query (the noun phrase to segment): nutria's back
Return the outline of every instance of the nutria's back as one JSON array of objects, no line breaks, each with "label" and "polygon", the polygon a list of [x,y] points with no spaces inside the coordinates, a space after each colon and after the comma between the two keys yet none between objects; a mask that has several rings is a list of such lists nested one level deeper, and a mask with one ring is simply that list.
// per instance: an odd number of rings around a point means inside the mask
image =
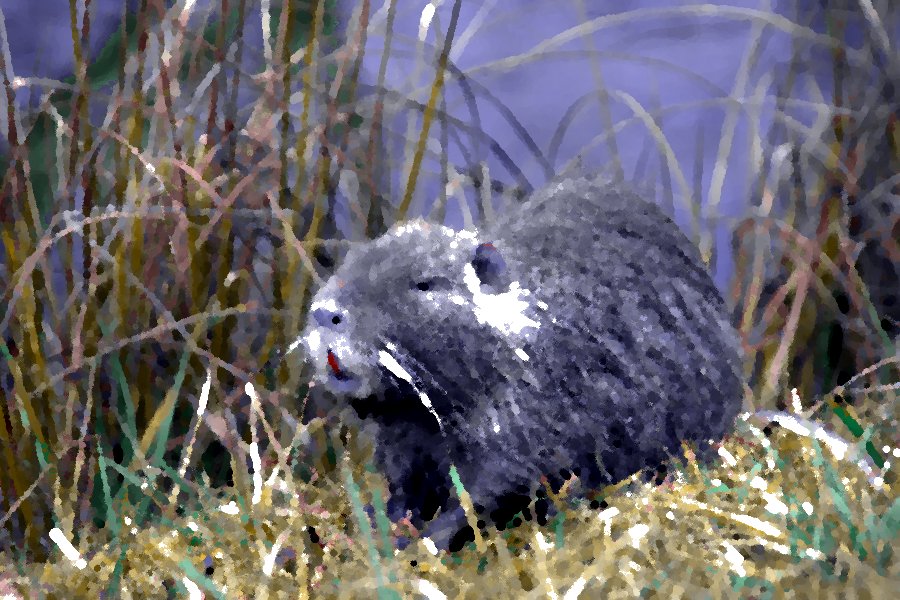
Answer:
[{"label": "nutria's back", "polygon": [[[532,354],[555,358],[537,362],[551,371],[544,379],[559,384],[550,394],[562,392],[565,398],[557,404],[561,411],[600,410],[596,432],[607,431],[615,455],[609,472],[613,481],[640,467],[641,457],[655,461],[658,449],[677,453],[681,441],[720,438],[739,411],[743,394],[739,346],[723,300],[699,258],[696,248],[658,207],[625,188],[589,178],[575,178],[551,184],[515,211],[507,214],[492,228],[494,244],[524,289],[532,290],[535,301],[547,304],[555,322],[542,323],[543,334],[535,337]],[[626,458],[631,449],[635,460]]]}]

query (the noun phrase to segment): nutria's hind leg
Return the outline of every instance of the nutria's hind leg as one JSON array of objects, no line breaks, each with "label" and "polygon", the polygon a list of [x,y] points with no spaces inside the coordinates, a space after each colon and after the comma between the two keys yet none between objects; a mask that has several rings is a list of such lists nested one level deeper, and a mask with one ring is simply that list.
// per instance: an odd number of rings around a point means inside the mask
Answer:
[{"label": "nutria's hind leg", "polygon": [[[394,443],[383,441],[377,445],[377,461],[389,483],[388,516],[394,521],[405,516],[408,510],[416,527],[421,527],[441,509],[445,509],[450,490],[450,483],[446,468],[440,459],[425,449],[423,444]],[[414,448],[414,452],[408,452],[409,445]]]}]

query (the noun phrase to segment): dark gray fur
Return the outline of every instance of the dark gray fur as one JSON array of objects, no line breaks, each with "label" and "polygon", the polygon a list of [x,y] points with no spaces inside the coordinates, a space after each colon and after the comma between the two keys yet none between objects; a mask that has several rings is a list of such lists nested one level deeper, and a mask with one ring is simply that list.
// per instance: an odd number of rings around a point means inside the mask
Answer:
[{"label": "dark gray fur", "polygon": [[[611,483],[679,453],[682,439],[702,447],[726,433],[739,410],[743,394],[738,344],[723,302],[692,245],[659,209],[626,189],[586,177],[557,180],[473,239],[459,241],[454,250],[444,229],[419,222],[352,249],[331,280],[316,295],[305,340],[321,384],[346,397],[360,416],[378,424],[376,460],[390,483],[393,518],[409,510],[420,525],[441,508],[440,541],[465,524],[447,475],[453,463],[477,507],[501,525],[539,488],[542,475],[558,486],[561,470],[576,472],[589,488]],[[474,261],[482,293],[506,292],[513,281],[529,292],[523,315],[538,325],[515,333],[478,322],[470,304],[453,303],[452,296],[471,302],[473,294],[463,281],[464,266]],[[389,353],[413,379],[409,384],[378,363],[381,349]],[[328,350],[334,350],[340,374],[327,364]],[[428,394],[434,413],[420,400],[419,391]]]}]

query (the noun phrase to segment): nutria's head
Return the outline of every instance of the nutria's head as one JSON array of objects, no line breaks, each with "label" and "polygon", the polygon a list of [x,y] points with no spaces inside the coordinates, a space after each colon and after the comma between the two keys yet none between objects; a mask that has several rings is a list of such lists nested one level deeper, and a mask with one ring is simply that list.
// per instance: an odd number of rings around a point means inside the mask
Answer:
[{"label": "nutria's head", "polygon": [[457,231],[415,220],[392,228],[384,236],[350,249],[343,264],[314,297],[303,338],[308,358],[316,369],[315,381],[338,395],[362,398],[377,394],[389,384],[404,381],[419,390],[440,393],[458,385],[470,390],[473,378],[483,386],[489,379],[492,354],[507,351],[539,324],[530,317],[529,293],[513,282],[499,247],[479,240],[477,232]]}]

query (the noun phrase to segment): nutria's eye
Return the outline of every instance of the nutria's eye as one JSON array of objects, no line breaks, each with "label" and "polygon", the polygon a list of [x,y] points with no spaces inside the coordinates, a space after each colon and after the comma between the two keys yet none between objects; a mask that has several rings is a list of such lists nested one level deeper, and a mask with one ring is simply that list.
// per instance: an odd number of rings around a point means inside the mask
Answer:
[{"label": "nutria's eye", "polygon": [[450,289],[452,286],[450,280],[444,277],[429,277],[415,280],[411,283],[411,287],[420,291],[425,292]]}]

